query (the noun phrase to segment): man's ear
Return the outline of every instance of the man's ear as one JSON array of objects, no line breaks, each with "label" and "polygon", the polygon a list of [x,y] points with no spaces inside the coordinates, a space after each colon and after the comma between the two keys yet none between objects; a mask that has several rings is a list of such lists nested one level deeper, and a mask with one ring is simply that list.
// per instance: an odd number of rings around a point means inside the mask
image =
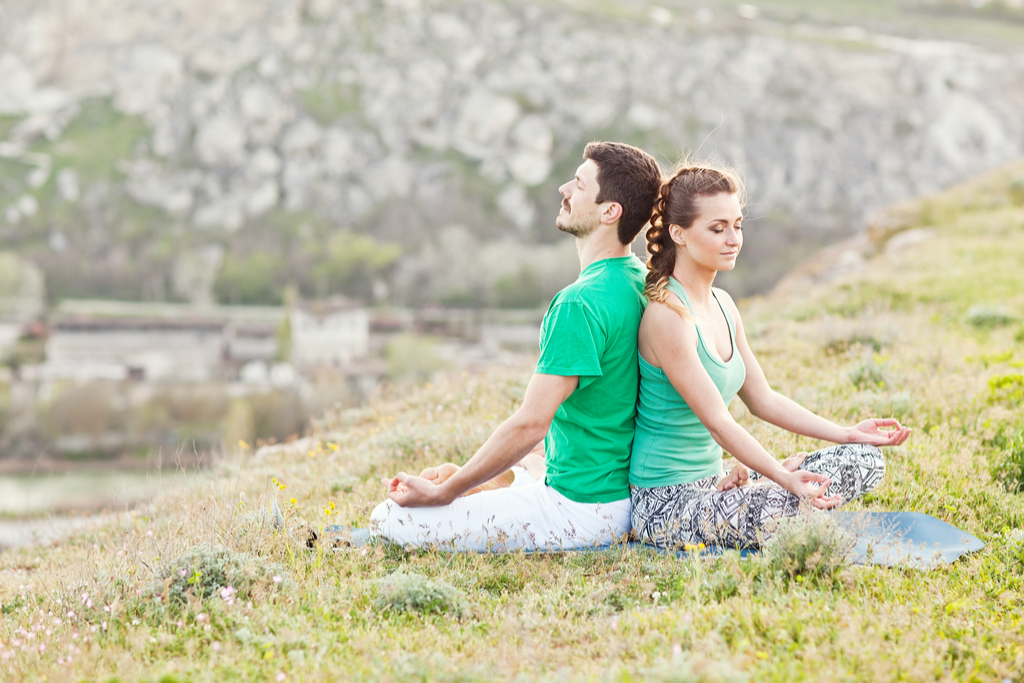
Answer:
[{"label": "man's ear", "polygon": [[602,224],[613,224],[621,219],[623,212],[622,206],[617,202],[606,202],[603,210],[602,210],[600,219]]}]

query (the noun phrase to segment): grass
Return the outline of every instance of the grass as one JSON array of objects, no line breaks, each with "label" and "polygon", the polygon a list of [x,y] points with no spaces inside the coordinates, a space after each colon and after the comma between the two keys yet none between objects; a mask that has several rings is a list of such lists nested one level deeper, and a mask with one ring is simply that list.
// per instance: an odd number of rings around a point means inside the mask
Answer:
[{"label": "grass", "polygon": [[[519,403],[530,369],[523,367],[438,376],[429,384],[386,390],[363,409],[327,413],[312,424],[317,441],[307,453],[224,461],[218,477],[56,544],[0,554],[0,676],[5,680],[102,681],[119,680],[509,680],[1022,680],[1024,670],[1024,498],[1018,489],[1024,405],[1021,395],[1024,342],[1019,322],[979,325],[968,311],[1000,311],[1019,321],[1024,310],[1024,208],[1008,189],[1024,170],[1016,166],[906,208],[905,227],[930,226],[932,237],[894,254],[879,247],[865,267],[836,281],[744,302],[747,334],[772,384],[815,411],[848,423],[874,412],[897,415],[916,430],[905,446],[887,450],[887,479],[853,508],[922,511],[954,524],[987,542],[984,551],[928,572],[896,568],[846,567],[836,553],[825,568],[823,547],[794,545],[781,556],[673,558],[628,546],[602,553],[454,555],[379,545],[339,551],[304,549],[305,529],[336,523],[363,526],[384,492],[379,477],[447,460],[462,462]],[[737,419],[779,457],[817,445],[757,422],[738,407]],[[275,493],[286,516],[285,528],[274,531],[266,512]]]}]

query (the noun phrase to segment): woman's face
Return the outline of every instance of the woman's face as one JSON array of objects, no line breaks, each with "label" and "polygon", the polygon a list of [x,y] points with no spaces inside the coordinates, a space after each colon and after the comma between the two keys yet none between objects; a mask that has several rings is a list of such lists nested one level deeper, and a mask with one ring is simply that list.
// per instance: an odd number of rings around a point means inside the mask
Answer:
[{"label": "woman's face", "polygon": [[675,224],[670,226],[670,235],[677,246],[678,256],[687,257],[697,265],[710,270],[720,271],[733,269],[743,242],[742,229],[743,216],[737,194],[720,193],[716,195],[697,198],[697,206],[700,212],[691,226],[685,229]]}]

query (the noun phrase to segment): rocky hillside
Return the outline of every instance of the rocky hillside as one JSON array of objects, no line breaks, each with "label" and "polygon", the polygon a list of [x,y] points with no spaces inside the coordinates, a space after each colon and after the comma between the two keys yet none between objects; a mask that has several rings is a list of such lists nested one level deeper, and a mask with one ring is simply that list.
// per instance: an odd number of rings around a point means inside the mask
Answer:
[{"label": "rocky hillside", "polygon": [[688,2],[591,4],[485,0],[169,0],[7,0],[0,16],[0,227],[5,244],[31,257],[45,272],[50,297],[84,296],[259,303],[278,302],[289,285],[308,297],[340,292],[374,301],[534,305],[574,276],[573,246],[551,228],[560,181],[571,174],[586,140],[611,137],[642,145],[669,164],[685,148],[716,155],[745,171],[752,200],[747,249],[759,253],[729,283],[739,294],[765,287],[811,249],[862,229],[867,215],[883,205],[944,186],[1024,153],[1024,58],[1020,9],[1013,2],[991,3],[964,19],[962,35],[938,30],[939,11],[974,12],[955,3],[863,3],[862,29],[828,8],[846,3],[767,2],[762,6]]}]

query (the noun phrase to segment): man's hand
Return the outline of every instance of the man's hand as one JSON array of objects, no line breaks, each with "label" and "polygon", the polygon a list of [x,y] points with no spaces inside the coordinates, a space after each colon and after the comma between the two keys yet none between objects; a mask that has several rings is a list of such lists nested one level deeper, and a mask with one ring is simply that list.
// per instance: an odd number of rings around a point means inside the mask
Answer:
[{"label": "man's hand", "polygon": [[388,485],[388,497],[402,507],[424,507],[446,505],[450,502],[441,486],[437,485],[426,479],[399,472],[397,476],[389,480],[384,480]]},{"label": "man's hand", "polygon": [[890,418],[878,419],[872,418],[859,423],[849,430],[848,443],[858,443],[880,447],[885,446],[898,446],[905,442],[910,435],[911,429],[903,426],[896,419]]},{"label": "man's hand", "polygon": [[726,477],[721,480],[718,485],[718,491],[721,492],[744,486],[749,483],[749,469],[741,463],[737,463]]}]

